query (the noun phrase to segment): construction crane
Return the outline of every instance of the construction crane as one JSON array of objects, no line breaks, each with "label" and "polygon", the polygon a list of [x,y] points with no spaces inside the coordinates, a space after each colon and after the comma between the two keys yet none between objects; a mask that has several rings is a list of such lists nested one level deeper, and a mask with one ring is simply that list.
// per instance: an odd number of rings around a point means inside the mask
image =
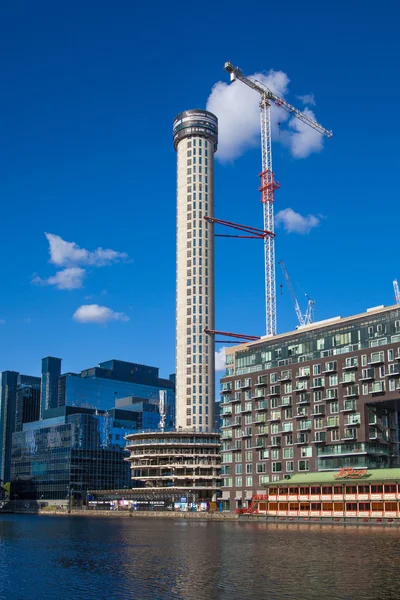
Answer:
[{"label": "construction crane", "polygon": [[315,302],[306,296],[308,300],[307,310],[304,315],[303,315],[301,310],[290,280],[285,264],[281,259],[278,264],[280,265],[285,279],[293,302],[296,314],[299,321],[300,326],[308,325],[313,323],[314,311],[314,306]]},{"label": "construction crane", "polygon": [[394,279],[393,282],[394,292],[395,296],[396,304],[400,304],[400,292],[398,283],[397,279]]},{"label": "construction crane", "polygon": [[260,175],[261,183],[259,190],[262,195],[261,199],[264,209],[264,230],[271,234],[264,237],[265,284],[266,304],[266,335],[275,335],[277,331],[276,320],[276,292],[275,267],[274,220],[274,193],[280,186],[275,180],[272,168],[271,124],[270,111],[272,103],[285,110],[292,116],[297,118],[317,131],[322,135],[328,138],[332,137],[333,133],[324,128],[310,117],[297,109],[275,94],[266,86],[257,80],[246,77],[238,67],[234,67],[230,62],[226,62],[224,68],[230,75],[231,83],[238,79],[260,94],[261,128],[262,171]]}]

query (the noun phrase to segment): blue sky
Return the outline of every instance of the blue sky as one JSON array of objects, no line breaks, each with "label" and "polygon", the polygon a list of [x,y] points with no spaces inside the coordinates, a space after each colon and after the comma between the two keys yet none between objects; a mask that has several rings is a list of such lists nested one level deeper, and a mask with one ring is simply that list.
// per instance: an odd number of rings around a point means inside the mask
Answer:
[{"label": "blue sky", "polygon": [[[186,3],[80,2],[23,1],[3,4],[0,10],[0,56],[2,75],[0,98],[0,173],[1,223],[0,368],[38,374],[43,355],[62,356],[64,370],[81,370],[111,357],[159,366],[163,375],[174,371],[175,281],[175,157],[171,137],[172,120],[180,110],[205,106],[215,83],[229,81],[222,64],[229,59],[247,74],[282,70],[290,81],[285,99],[302,108],[301,95],[314,94],[316,105],[312,107],[318,120],[336,135],[319,151],[299,160],[279,141],[273,148],[274,170],[282,188],[276,193],[276,212],[289,208],[303,216],[316,215],[320,222],[306,234],[286,233],[284,227],[277,228],[276,256],[284,259],[301,303],[303,290],[316,300],[316,319],[358,313],[370,306],[393,303],[392,279],[400,274],[398,265],[399,77],[398,7],[392,2],[283,3],[205,3],[190,6]],[[259,334],[265,332],[262,242],[217,239],[216,246],[217,329]],[[262,209],[259,199],[260,150],[256,144],[231,161],[217,162],[215,181],[215,216],[262,227]],[[278,331],[294,329],[297,320],[281,274],[277,271]],[[104,323],[85,323],[72,317],[81,306],[92,304],[103,306],[118,314],[103,313]],[[86,272],[73,274],[83,286],[69,291],[44,282],[71,267]],[[45,232],[77,245],[67,247],[49,263],[49,243]],[[114,250],[118,255],[102,255],[97,248]],[[62,242],[52,238],[56,252]]]}]

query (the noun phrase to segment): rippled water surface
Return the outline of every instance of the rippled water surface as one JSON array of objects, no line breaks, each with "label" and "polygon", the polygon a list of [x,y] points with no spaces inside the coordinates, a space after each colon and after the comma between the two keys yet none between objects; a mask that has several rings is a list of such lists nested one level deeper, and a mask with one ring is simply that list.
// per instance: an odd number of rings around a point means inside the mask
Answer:
[{"label": "rippled water surface", "polygon": [[52,517],[5,515],[0,517],[0,599],[15,600],[93,599],[100,600],[238,599],[242,600],[307,599],[385,600],[400,599],[400,532],[389,529],[295,525],[274,525],[228,522],[201,522],[172,519]]}]

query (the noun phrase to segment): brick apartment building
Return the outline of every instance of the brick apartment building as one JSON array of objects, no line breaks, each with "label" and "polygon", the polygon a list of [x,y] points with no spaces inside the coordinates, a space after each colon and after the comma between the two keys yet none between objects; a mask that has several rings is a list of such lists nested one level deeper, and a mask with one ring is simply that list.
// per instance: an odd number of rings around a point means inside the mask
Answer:
[{"label": "brick apartment building", "polygon": [[400,306],[370,308],[366,313],[344,318],[339,317],[300,327],[295,331],[235,346],[227,350],[226,375],[221,381],[222,453],[223,500],[225,509],[233,510],[247,505],[253,494],[263,493],[265,483],[281,480],[299,472],[335,471],[345,467],[374,469],[399,465],[400,357]]}]

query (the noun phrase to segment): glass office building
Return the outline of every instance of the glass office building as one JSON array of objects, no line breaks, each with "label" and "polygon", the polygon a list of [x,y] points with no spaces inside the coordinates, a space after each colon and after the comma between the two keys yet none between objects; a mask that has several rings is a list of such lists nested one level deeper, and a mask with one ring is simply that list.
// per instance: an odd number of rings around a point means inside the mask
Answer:
[{"label": "glass office building", "polygon": [[85,370],[78,374],[74,373],[63,374],[59,379],[58,398],[58,406],[72,406],[84,408],[96,408],[100,410],[108,410],[114,407],[118,399],[129,397],[135,397],[139,401],[144,400],[159,406],[159,394],[161,390],[166,390],[167,426],[172,427],[175,423],[175,384],[173,379],[165,379],[158,377],[159,369],[154,367],[121,361],[111,360],[101,363],[96,367]]},{"label": "glass office building", "polygon": [[56,408],[58,404],[58,383],[61,372],[61,359],[53,357],[47,357],[42,359],[41,390],[41,414],[42,418],[45,410]]},{"label": "glass office building", "polygon": [[24,431],[13,433],[12,452],[11,481],[12,495],[15,499],[48,500],[66,501],[70,497],[75,505],[85,502],[87,489],[121,489],[131,486],[129,466],[125,459],[130,454],[125,451],[125,435],[135,432],[138,422],[138,415],[133,411],[116,410],[106,413],[91,410],[66,408],[58,411],[65,413],[56,417],[24,425]]},{"label": "glass office building", "polygon": [[5,371],[0,374],[0,479],[6,483],[10,481],[11,445],[13,432],[22,427],[22,423],[30,421],[39,419],[39,400],[40,378],[24,375],[14,371]]}]

